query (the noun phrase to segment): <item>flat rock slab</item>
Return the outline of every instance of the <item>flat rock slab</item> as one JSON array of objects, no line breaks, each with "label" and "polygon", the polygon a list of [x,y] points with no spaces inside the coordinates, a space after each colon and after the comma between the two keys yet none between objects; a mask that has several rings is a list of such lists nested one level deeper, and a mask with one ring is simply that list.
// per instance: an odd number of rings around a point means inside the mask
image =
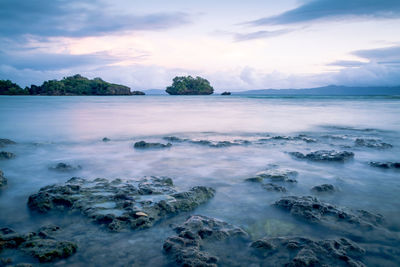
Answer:
[{"label": "flat rock slab", "polygon": [[0,254],[3,249],[18,249],[36,258],[41,262],[52,262],[56,260],[69,257],[77,251],[77,246],[75,243],[68,241],[60,241],[54,238],[54,234],[61,229],[56,226],[47,226],[42,228],[35,232],[31,232],[27,234],[20,234],[9,228],[4,228],[0,229]]},{"label": "flat rock slab", "polygon": [[303,237],[286,237],[268,238],[268,237],[256,241],[251,244],[251,247],[255,249],[255,255],[262,259],[263,266],[299,266],[349,266],[358,267],[365,266],[361,260],[365,253],[365,250],[353,242],[345,238],[341,238],[332,240],[315,240]]},{"label": "flat rock slab", "polygon": [[65,211],[79,211],[94,222],[105,226],[112,231],[119,231],[127,229],[137,229],[150,227],[155,223],[163,218],[175,215],[180,212],[189,211],[206,202],[215,195],[215,190],[209,187],[200,186],[194,187],[187,191],[182,192],[178,192],[173,185],[172,179],[165,177],[146,177],[135,180],[124,181],[117,179],[110,181],[101,177],[91,181],[75,177],[61,185],[52,185],[41,188],[39,192],[30,196],[28,202],[28,207],[32,210],[44,213],[54,210]]},{"label": "flat rock slab", "polygon": [[218,258],[207,252],[201,250],[203,243],[210,241],[219,241],[235,237],[247,238],[249,236],[242,229],[220,220],[199,215],[195,215],[188,218],[182,225],[177,227],[174,229],[178,235],[170,237],[166,240],[163,246],[164,251],[180,266],[204,266],[208,267],[213,266],[217,266]]},{"label": "flat rock slab", "polygon": [[216,148],[220,148],[234,146],[243,145],[247,145],[251,144],[251,142],[247,140],[243,140],[225,141],[221,141],[201,140],[194,140],[186,138],[182,138],[174,136],[167,136],[162,139],[167,140],[165,141],[180,143],[185,142],[198,145],[207,146]]},{"label": "flat rock slab", "polygon": [[324,150],[319,150],[314,152],[313,152],[306,154],[305,154],[298,152],[289,152],[290,155],[296,158],[301,159],[320,162],[344,162],[353,158],[354,158],[354,154],[355,153],[346,151]]}]

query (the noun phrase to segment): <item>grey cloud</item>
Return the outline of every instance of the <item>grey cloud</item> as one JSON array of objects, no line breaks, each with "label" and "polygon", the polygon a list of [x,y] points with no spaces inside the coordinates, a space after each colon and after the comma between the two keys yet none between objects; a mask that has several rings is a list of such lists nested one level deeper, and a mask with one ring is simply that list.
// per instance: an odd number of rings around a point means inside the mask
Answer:
[{"label": "grey cloud", "polygon": [[382,48],[363,50],[360,50],[352,52],[352,54],[362,58],[364,58],[374,62],[386,64],[400,63],[400,46],[394,46],[390,47]]},{"label": "grey cloud", "polygon": [[266,30],[248,33],[238,33],[234,35],[234,37],[235,41],[246,41],[250,40],[259,39],[270,38],[285,34],[292,32],[294,30],[284,29],[282,30],[270,31],[266,31]]},{"label": "grey cloud", "polygon": [[347,67],[359,67],[363,65],[367,64],[367,63],[359,61],[345,60],[339,60],[328,64],[328,66],[332,66]]},{"label": "grey cloud", "polygon": [[298,7],[275,16],[261,18],[257,20],[249,22],[252,25],[292,24],[309,22],[316,20],[334,20],[346,18],[375,18],[379,19],[400,18],[400,0],[313,0],[311,1],[307,1]]}]

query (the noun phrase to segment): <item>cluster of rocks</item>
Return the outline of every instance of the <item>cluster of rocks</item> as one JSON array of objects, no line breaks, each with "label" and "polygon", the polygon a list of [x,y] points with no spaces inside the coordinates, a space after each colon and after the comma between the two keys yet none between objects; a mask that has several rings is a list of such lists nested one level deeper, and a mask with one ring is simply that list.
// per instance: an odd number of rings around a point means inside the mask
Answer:
[{"label": "cluster of rocks", "polygon": [[376,139],[369,139],[357,138],[355,141],[355,145],[360,147],[364,147],[382,149],[386,149],[394,147],[392,145],[381,141]]},{"label": "cluster of rocks", "polygon": [[0,169],[0,189],[6,186],[7,184],[7,180],[4,176],[4,174]]},{"label": "cluster of rocks", "polygon": [[181,138],[174,136],[169,136],[162,138],[165,140],[171,142],[188,142],[188,143],[218,148],[234,146],[243,145],[247,145],[251,144],[251,142],[247,140],[243,140],[225,141],[220,141],[200,140],[194,140],[185,138]]},{"label": "cluster of rocks", "polygon": [[172,146],[172,144],[170,143],[165,144],[159,143],[150,143],[143,141],[139,141],[135,143],[134,146],[135,149],[153,149],[168,148]]},{"label": "cluster of rocks", "polygon": [[9,228],[0,228],[0,252],[6,249],[17,249],[32,256],[42,262],[51,262],[60,259],[69,257],[77,251],[77,246],[75,243],[68,241],[62,241],[58,240],[54,237],[60,229],[58,226],[46,226],[41,228],[36,232],[32,232],[25,234],[20,234]]},{"label": "cluster of rocks", "polygon": [[49,167],[50,170],[61,172],[69,172],[76,171],[82,169],[82,167],[80,165],[74,166],[71,165],[66,163],[61,162],[59,163],[58,163],[54,166]]},{"label": "cluster of rocks", "polygon": [[255,249],[255,255],[263,259],[263,263],[269,266],[288,266],[293,267],[298,266],[349,266],[358,267],[365,266],[361,260],[365,253],[365,250],[355,243],[345,238],[340,238],[332,240],[315,240],[303,237],[277,237],[273,238],[265,237],[265,238],[257,240],[251,244],[251,247]]},{"label": "cluster of rocks", "polygon": [[352,152],[345,151],[325,150],[320,150],[305,154],[298,152],[289,152],[290,155],[296,158],[300,159],[304,159],[312,161],[321,162],[344,162],[354,157],[354,153]]},{"label": "cluster of rocks", "polygon": [[175,215],[180,212],[189,211],[206,202],[214,196],[215,190],[209,187],[199,186],[194,187],[187,191],[182,192],[178,192],[173,185],[172,179],[165,177],[146,177],[136,180],[123,181],[119,178],[112,181],[101,178],[90,181],[80,178],[75,177],[61,185],[52,185],[41,188],[39,192],[30,196],[28,202],[28,207],[32,210],[44,213],[54,210],[67,211],[78,211],[82,213],[92,221],[105,226],[112,231],[120,231],[126,229],[137,229],[150,227],[156,222],[163,218]]},{"label": "cluster of rocks", "polygon": [[370,162],[369,164],[370,166],[385,169],[400,169],[400,162]]},{"label": "cluster of rocks", "polygon": [[223,221],[216,219],[198,215],[195,215],[188,218],[182,225],[177,227],[174,229],[178,235],[170,237],[166,240],[163,246],[164,251],[180,266],[202,266],[209,267],[217,265],[219,259],[215,256],[207,252],[201,250],[203,243],[207,241],[219,241],[235,237],[242,238],[246,238],[248,237],[247,233],[240,228]]}]

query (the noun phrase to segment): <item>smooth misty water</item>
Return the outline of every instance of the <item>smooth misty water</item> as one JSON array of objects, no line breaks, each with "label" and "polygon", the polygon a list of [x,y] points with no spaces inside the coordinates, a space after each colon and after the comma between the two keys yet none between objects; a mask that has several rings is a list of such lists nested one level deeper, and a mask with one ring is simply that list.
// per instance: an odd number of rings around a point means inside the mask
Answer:
[{"label": "smooth misty water", "polygon": [[[8,179],[8,186],[0,192],[0,227],[8,226],[22,232],[34,230],[46,223],[55,223],[63,228],[66,239],[78,242],[78,252],[69,259],[61,261],[58,265],[121,265],[156,266],[170,263],[162,252],[163,241],[173,233],[170,224],[181,224],[189,214],[200,214],[221,219],[244,228],[256,239],[266,235],[303,235],[319,238],[330,238],[336,235],[312,227],[270,206],[283,194],[265,191],[259,184],[244,183],[245,179],[273,164],[299,171],[298,184],[287,187],[292,195],[311,195],[310,187],[328,182],[340,188],[340,192],[319,197],[331,203],[357,209],[364,209],[383,214],[394,232],[400,231],[400,172],[369,167],[368,161],[400,161],[400,98],[364,97],[276,97],[212,96],[76,97],[0,97],[0,138],[9,138],[19,143],[0,149],[16,153],[16,159],[0,161],[0,168]],[[218,193],[212,200],[193,211],[163,221],[151,229],[117,234],[107,232],[78,215],[63,216],[59,214],[41,215],[31,214],[26,206],[28,196],[46,185],[64,182],[73,176],[89,178],[132,178],[152,175],[170,176],[179,190],[198,185],[213,186]],[[166,143],[162,138],[171,135],[183,138],[218,141],[249,140],[252,144],[220,148],[216,148],[188,143],[175,143],[170,149],[141,151],[133,149],[133,142],[142,140]],[[356,154],[354,160],[343,164],[312,163],[293,159],[285,152],[292,151],[308,152],[320,149],[350,150]],[[392,144],[393,148],[383,150],[354,146],[355,138],[374,138]],[[279,140],[260,142],[256,140],[275,135],[295,136],[301,134],[317,139],[316,143]],[[59,173],[48,169],[58,162],[81,165],[83,169],[70,173]],[[382,261],[367,256],[367,264],[397,266],[397,258]],[[11,250],[23,262],[32,260]],[[103,137],[111,138],[111,142],[102,142]]]}]

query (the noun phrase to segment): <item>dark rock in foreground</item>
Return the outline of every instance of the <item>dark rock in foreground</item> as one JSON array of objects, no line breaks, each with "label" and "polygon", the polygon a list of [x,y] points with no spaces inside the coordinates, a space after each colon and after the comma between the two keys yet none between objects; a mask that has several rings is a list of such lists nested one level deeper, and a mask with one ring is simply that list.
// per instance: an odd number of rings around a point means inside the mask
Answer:
[{"label": "dark rock in foreground", "polygon": [[199,215],[195,215],[188,218],[183,225],[176,227],[175,230],[179,235],[170,237],[166,240],[163,246],[165,252],[180,266],[217,266],[218,258],[207,252],[201,251],[203,243],[207,241],[218,241],[228,239],[228,238],[239,237],[247,238],[248,234],[241,229],[230,224],[220,220]]},{"label": "dark rock in foreground", "polygon": [[353,242],[345,238],[341,238],[333,240],[315,240],[303,237],[278,237],[276,238],[264,238],[256,241],[251,244],[252,248],[256,249],[255,255],[263,259],[263,263],[267,266],[286,266],[290,267],[311,266],[349,266],[358,267],[365,266],[361,261],[365,253],[365,250]]},{"label": "dark rock in foreground", "polygon": [[54,210],[67,211],[80,211],[86,216],[94,222],[105,226],[112,231],[120,231],[126,229],[138,229],[151,227],[155,223],[163,218],[175,215],[180,212],[189,211],[206,202],[214,196],[215,190],[209,187],[198,186],[184,192],[177,192],[171,179],[166,177],[146,177],[139,180],[122,181],[121,179],[117,179],[110,182],[106,179],[98,178],[92,181],[74,177],[62,185],[52,185],[41,188],[39,192],[30,196],[28,202],[28,207],[32,210],[44,213]]},{"label": "dark rock in foreground", "polygon": [[375,139],[365,139],[359,138],[355,140],[355,145],[360,147],[364,147],[382,149],[386,149],[394,147],[391,144],[385,143]]},{"label": "dark rock in foreground", "polygon": [[311,161],[328,162],[343,162],[353,158],[354,157],[354,153],[353,152],[343,151],[340,152],[332,150],[320,150],[318,151],[313,152],[306,154],[305,154],[298,152],[289,152],[289,154],[299,159],[306,159]]},{"label": "dark rock in foreground", "polygon": [[139,149],[152,149],[167,148],[172,146],[172,144],[170,143],[165,144],[159,143],[150,143],[143,141],[139,141],[134,144],[134,148]]},{"label": "dark rock in foreground", "polygon": [[12,152],[1,151],[0,154],[0,160],[8,159],[12,159],[16,157],[15,154],[11,153]]},{"label": "dark rock in foreground", "polygon": [[78,166],[73,166],[65,163],[60,162],[62,163],[59,163],[54,166],[49,168],[51,170],[62,172],[70,172],[74,171],[79,170],[82,168],[79,164]]},{"label": "dark rock in foreground", "polygon": [[61,229],[56,226],[46,226],[48,227],[43,227],[37,232],[33,232],[26,234],[20,234],[9,228],[4,228],[0,229],[0,252],[4,249],[18,249],[36,258],[41,262],[51,262],[60,259],[69,257],[76,252],[77,246],[75,243],[67,241],[59,241],[52,236]]},{"label": "dark rock in foreground", "polygon": [[7,180],[4,176],[4,174],[0,169],[0,190],[3,186],[4,188],[7,184]]},{"label": "dark rock in foreground", "polygon": [[289,212],[294,216],[302,219],[311,223],[319,224],[320,225],[342,233],[352,237],[365,238],[368,232],[374,232],[375,234],[368,237],[370,240],[374,239],[388,241],[391,239],[397,239],[396,235],[390,233],[384,226],[385,224],[383,216],[379,214],[374,214],[364,210],[351,210],[346,208],[340,207],[321,201],[314,197],[308,196],[288,196],[282,198],[274,203],[275,206]]},{"label": "dark rock in foreground", "polygon": [[7,145],[12,145],[17,143],[9,139],[1,138],[0,139],[0,147],[3,147]]},{"label": "dark rock in foreground", "polygon": [[381,168],[386,169],[400,169],[400,162],[370,162],[369,165],[373,167]]},{"label": "dark rock in foreground", "polygon": [[315,186],[311,188],[311,192],[312,191],[316,193],[332,193],[338,190],[332,185],[330,184],[323,184],[321,185]]}]

